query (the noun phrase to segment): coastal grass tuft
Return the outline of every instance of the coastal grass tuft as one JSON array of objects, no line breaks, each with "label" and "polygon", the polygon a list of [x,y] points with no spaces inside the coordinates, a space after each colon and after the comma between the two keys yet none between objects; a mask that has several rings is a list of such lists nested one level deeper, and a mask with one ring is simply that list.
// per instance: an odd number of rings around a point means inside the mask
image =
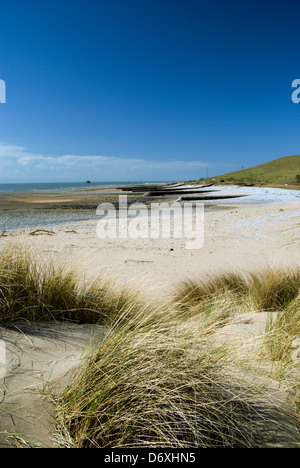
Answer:
[{"label": "coastal grass tuft", "polygon": [[278,268],[269,268],[257,273],[251,273],[249,276],[250,292],[249,290],[250,296],[254,306],[257,310],[283,311],[300,293],[300,268],[290,268],[286,267],[282,269]]},{"label": "coastal grass tuft", "polygon": [[291,269],[287,268],[270,267],[246,274],[230,272],[208,277],[201,281],[193,280],[186,281],[179,285],[173,297],[173,301],[182,312],[186,314],[197,314],[198,312],[205,311],[218,301],[223,301],[227,300],[231,304],[233,312],[236,309],[241,310],[241,305],[244,310],[248,309],[258,311],[275,311],[284,309],[297,297],[300,292],[300,268]]},{"label": "coastal grass tuft", "polygon": [[279,376],[287,374],[289,381],[290,392],[293,398],[297,415],[300,421],[300,378],[299,374],[300,356],[300,293],[296,298],[289,303],[287,307],[278,314],[274,319],[270,320],[267,329],[263,343],[261,352],[262,356],[273,362],[277,369],[277,373]]},{"label": "coastal grass tuft", "polygon": [[0,262],[0,323],[4,324],[21,320],[26,320],[34,322],[41,321],[58,320],[63,321],[67,320],[79,323],[106,323],[112,321],[115,315],[119,315],[124,311],[138,306],[140,300],[138,292],[128,288],[118,288],[109,280],[99,279],[91,283],[82,278],[75,269],[66,265],[55,265],[50,262],[37,262],[33,255],[21,248],[11,248],[2,254]]},{"label": "coastal grass tuft", "polygon": [[[249,377],[241,381],[237,373],[228,372],[236,358],[226,347],[213,345],[213,333],[230,321],[234,314],[246,312],[255,304],[261,306],[265,291],[265,305],[276,310],[291,306],[300,284],[297,272],[273,270],[276,280],[270,270],[248,275],[224,274],[201,283],[185,282],[160,315],[147,308],[116,321],[96,351],[87,357],[86,366],[58,399],[59,417],[70,446],[80,448],[173,447],[177,448],[248,447],[263,446],[274,417],[267,412],[268,402],[262,402],[263,413],[255,401],[259,394],[263,401],[263,393]],[[279,417],[275,424],[278,430],[282,422]]]},{"label": "coastal grass tuft", "polygon": [[87,356],[86,365],[70,386],[60,394],[57,402],[59,418],[70,447],[81,448],[129,448],[162,447],[166,448],[211,447],[250,447],[254,442],[254,435],[250,425],[252,408],[250,401],[253,395],[247,388],[228,376],[224,370],[228,364],[228,354],[224,348],[211,349],[203,342],[202,327],[198,322],[168,326],[168,316],[165,321],[151,321],[151,316],[145,321],[144,316],[148,312],[142,310],[138,315],[113,326],[96,351]]},{"label": "coastal grass tuft", "polygon": [[[274,361],[286,363],[293,362],[294,359],[299,366],[300,358],[300,292],[299,295],[292,301],[289,304],[274,320],[270,321],[264,343],[270,359]],[[293,354],[296,356],[293,358]]]}]

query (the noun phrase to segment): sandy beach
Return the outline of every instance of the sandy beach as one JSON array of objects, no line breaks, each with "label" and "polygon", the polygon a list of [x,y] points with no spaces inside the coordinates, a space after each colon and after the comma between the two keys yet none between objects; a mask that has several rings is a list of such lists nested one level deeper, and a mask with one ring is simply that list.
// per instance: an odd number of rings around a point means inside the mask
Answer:
[{"label": "sandy beach", "polygon": [[[35,228],[25,229],[20,231],[4,232],[0,239],[0,249],[12,245],[26,245],[39,258],[72,264],[93,278],[102,275],[113,277],[125,282],[134,281],[138,287],[144,287],[148,290],[168,291],[180,281],[222,271],[239,270],[248,270],[268,266],[300,265],[299,233],[300,211],[300,200],[286,201],[274,197],[275,201],[266,203],[234,203],[235,200],[207,203],[204,215],[204,242],[202,248],[186,250],[186,239],[163,238],[132,239],[129,234],[126,239],[114,238],[99,238],[96,229],[99,218],[44,227],[46,232],[35,232]],[[105,200],[116,203],[119,192],[107,194],[98,192],[92,196],[95,206]],[[72,204],[86,202],[86,194],[72,198]],[[250,192],[236,188],[223,190],[227,194],[237,193],[242,194]],[[157,202],[167,201],[172,204],[178,197],[168,197]],[[35,199],[27,198],[26,203],[35,203]],[[133,202],[131,194],[128,204]],[[144,198],[138,200],[147,203]]]},{"label": "sandy beach", "polygon": [[[58,264],[64,263],[69,266],[74,266],[91,281],[98,276],[110,277],[121,284],[130,283],[144,291],[145,295],[161,297],[173,291],[178,283],[187,279],[203,279],[207,276],[226,271],[251,271],[268,266],[291,267],[300,265],[299,231],[300,219],[300,201],[275,198],[274,202],[262,203],[240,203],[230,200],[207,207],[204,213],[204,243],[201,249],[189,250],[185,249],[185,239],[135,239],[128,237],[124,239],[101,239],[96,234],[97,219],[55,225],[41,230],[31,228],[19,231],[4,231],[0,237],[0,251],[10,246],[27,246],[37,260],[43,262],[53,261]],[[29,444],[36,446],[56,446],[57,442],[52,436],[54,409],[44,396],[44,387],[57,385],[58,379],[64,378],[80,366],[85,348],[94,334],[101,333],[101,328],[51,324],[28,326],[23,325],[0,330],[0,339],[6,343],[6,363],[0,363],[0,412],[1,416],[0,443],[2,447],[10,447],[18,445],[19,436]],[[247,321],[240,321],[234,332],[229,330],[229,335],[232,339],[247,327],[247,336],[264,333],[266,318],[260,321],[253,317]],[[23,200],[28,209],[28,203],[49,203],[49,195],[45,195],[45,199],[37,200],[30,198]],[[101,200],[116,197],[116,193],[108,195],[103,192]],[[75,199],[76,203],[86,202],[85,194]],[[66,203],[70,198],[56,198],[56,203]],[[99,193],[92,195],[94,203],[99,202]],[[233,191],[246,192],[238,188],[232,188]],[[13,197],[9,203],[17,203]],[[5,207],[6,199],[0,207]]]}]

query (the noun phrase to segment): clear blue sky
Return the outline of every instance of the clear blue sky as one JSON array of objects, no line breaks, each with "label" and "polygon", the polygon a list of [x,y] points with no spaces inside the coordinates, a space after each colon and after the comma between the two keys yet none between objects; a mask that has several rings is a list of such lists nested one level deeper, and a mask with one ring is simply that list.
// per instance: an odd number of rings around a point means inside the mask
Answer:
[{"label": "clear blue sky", "polygon": [[300,3],[295,1],[267,1],[113,0],[63,0],[39,1],[9,0],[0,4],[0,78],[6,82],[6,104],[0,104],[0,182],[43,181],[79,181],[88,179],[96,181],[133,180],[187,180],[229,172],[300,152],[300,106],[291,102],[292,81],[300,77]]}]

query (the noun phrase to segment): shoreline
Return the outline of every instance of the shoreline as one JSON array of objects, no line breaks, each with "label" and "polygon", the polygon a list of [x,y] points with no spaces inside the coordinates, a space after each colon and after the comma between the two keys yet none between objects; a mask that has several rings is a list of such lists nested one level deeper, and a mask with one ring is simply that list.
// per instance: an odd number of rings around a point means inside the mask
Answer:
[{"label": "shoreline", "polygon": [[25,245],[38,258],[59,263],[72,264],[92,280],[99,276],[107,276],[115,278],[122,284],[131,282],[145,290],[146,294],[155,292],[162,293],[175,287],[178,282],[226,271],[245,271],[274,265],[285,266],[300,265],[300,252],[297,234],[300,224],[300,200],[262,205],[230,203],[220,209],[216,208],[204,211],[204,246],[197,250],[186,250],[185,239],[163,238],[153,239],[111,238],[101,239],[96,234],[97,219],[67,222],[56,226],[44,226],[45,232],[33,234],[34,228],[7,232],[0,236],[0,250],[12,245]]},{"label": "shoreline", "polygon": [[[103,203],[111,203],[118,211],[119,203],[119,196],[127,195],[128,205],[136,203],[141,203],[149,209],[152,203],[173,203],[178,201],[178,194],[171,194],[167,193],[159,196],[150,196],[147,192],[147,185],[145,185],[145,191],[140,193],[130,192],[130,186],[106,186],[87,188],[82,188],[74,190],[66,190],[63,194],[59,191],[43,191],[0,193],[0,232],[12,231],[49,226],[53,227],[72,222],[84,221],[90,219],[98,219],[96,212],[98,206]],[[208,201],[205,201],[205,209],[223,209],[222,206],[215,206]]]},{"label": "shoreline", "polygon": [[[147,183],[144,190],[136,192],[130,190],[131,185],[117,186],[118,185],[78,188],[74,189],[54,190],[10,191],[10,192],[0,191],[0,211],[10,211],[34,209],[50,209],[61,208],[68,209],[73,208],[96,207],[103,202],[117,202],[118,196],[126,194],[133,203],[137,201],[147,203],[165,201],[176,201],[180,195],[193,197],[197,196],[197,192],[193,195],[189,192],[185,193],[186,189],[190,188],[194,192],[193,185],[186,184],[181,192],[176,192],[176,194],[166,191],[162,194],[154,196],[147,193]],[[250,195],[253,193],[261,194],[270,192],[274,194],[281,193],[281,199],[289,200],[300,198],[300,190],[284,188],[260,187],[256,187],[232,185],[216,185],[211,188],[203,186],[203,190],[199,190],[199,196],[206,195],[213,197],[218,195],[227,196],[236,196]]]},{"label": "shoreline", "polygon": [[103,203],[111,203],[118,212],[119,205],[119,197],[126,195],[128,206],[137,203],[145,205],[147,209],[151,209],[152,203],[181,203],[182,207],[184,203],[204,203],[205,212],[212,211],[224,211],[229,210],[231,205],[249,205],[258,206],[263,205],[270,206],[276,202],[281,203],[288,201],[300,201],[300,192],[277,189],[248,187],[243,190],[238,186],[229,186],[224,190],[224,186],[214,186],[213,190],[204,188],[195,193],[188,189],[192,185],[184,185],[188,188],[172,194],[167,190],[164,194],[147,193],[145,183],[145,191],[138,193],[130,190],[129,186],[113,186],[106,186],[65,190],[63,194],[59,191],[0,192],[0,233],[24,230],[34,228],[53,227],[73,222],[85,221],[98,218],[96,211],[98,206]]}]

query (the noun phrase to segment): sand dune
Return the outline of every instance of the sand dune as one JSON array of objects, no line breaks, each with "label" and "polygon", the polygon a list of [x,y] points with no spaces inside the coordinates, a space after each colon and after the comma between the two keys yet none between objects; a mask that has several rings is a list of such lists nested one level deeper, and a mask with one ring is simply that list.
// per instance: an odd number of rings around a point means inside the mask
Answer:
[{"label": "sand dune", "polygon": [[101,339],[102,329],[96,326],[52,323],[32,324],[20,323],[4,329],[0,327],[0,337],[6,344],[6,364],[0,366],[0,448],[5,448],[26,445],[37,447],[54,447],[58,444],[53,438],[55,426],[55,412],[50,398],[49,391],[56,391],[63,388],[81,363],[86,351],[93,343],[95,339]]}]

